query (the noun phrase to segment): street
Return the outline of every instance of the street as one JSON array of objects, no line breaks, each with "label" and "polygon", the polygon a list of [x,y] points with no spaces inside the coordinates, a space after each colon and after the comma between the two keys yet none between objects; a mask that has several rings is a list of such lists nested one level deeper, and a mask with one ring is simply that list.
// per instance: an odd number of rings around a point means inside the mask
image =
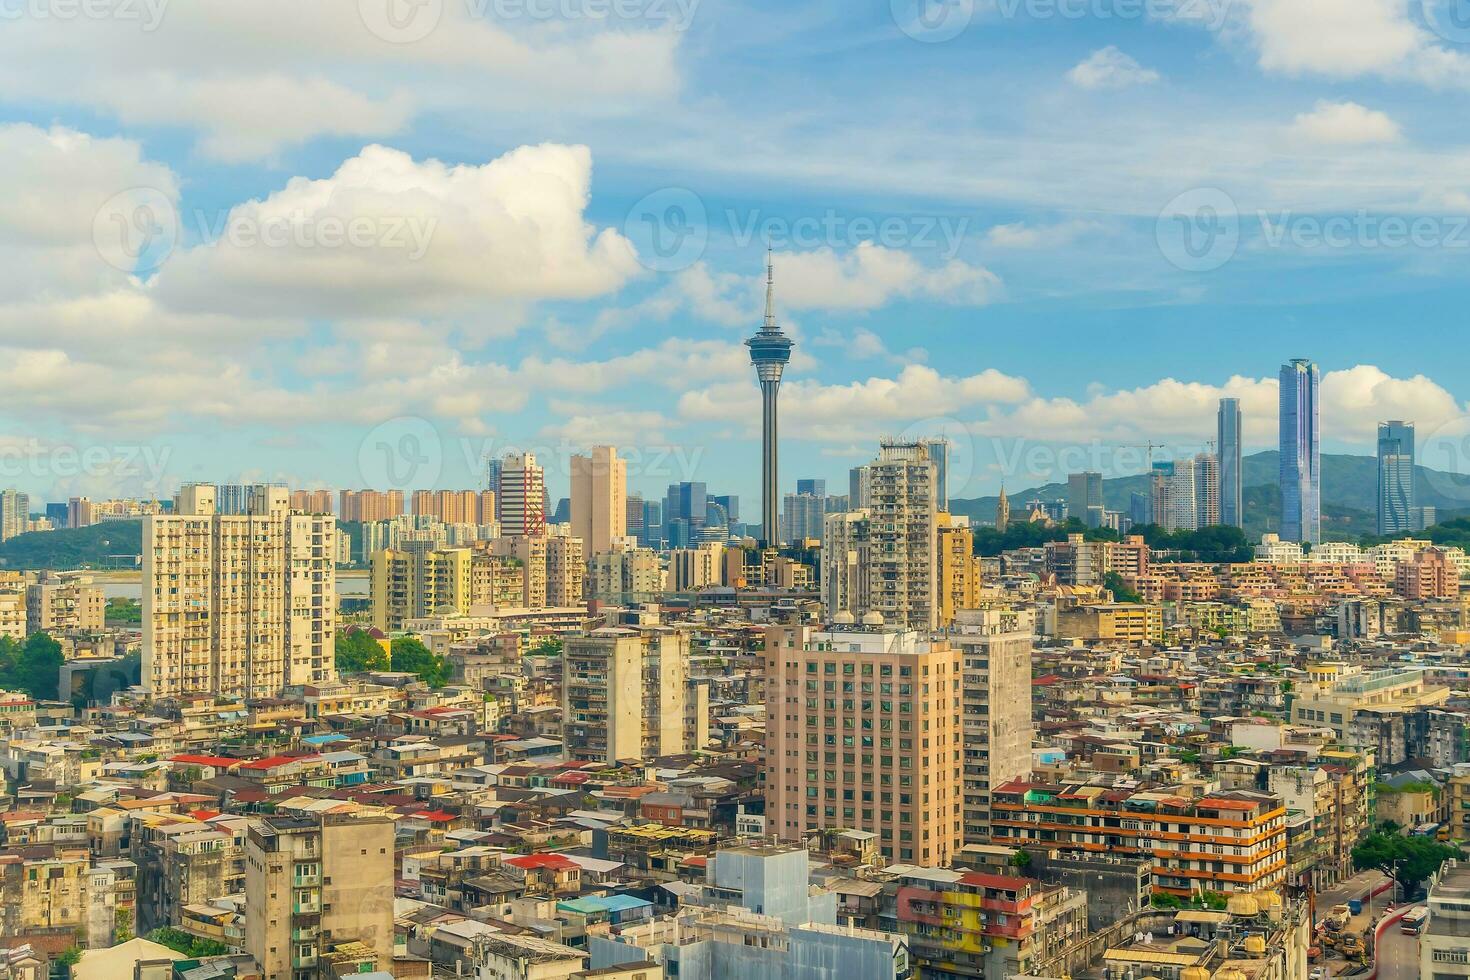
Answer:
[{"label": "street", "polygon": [[1378,964],[1378,980],[1416,980],[1419,975],[1418,950],[1419,937],[1402,934],[1397,924],[1393,924],[1385,932],[1377,952]]}]

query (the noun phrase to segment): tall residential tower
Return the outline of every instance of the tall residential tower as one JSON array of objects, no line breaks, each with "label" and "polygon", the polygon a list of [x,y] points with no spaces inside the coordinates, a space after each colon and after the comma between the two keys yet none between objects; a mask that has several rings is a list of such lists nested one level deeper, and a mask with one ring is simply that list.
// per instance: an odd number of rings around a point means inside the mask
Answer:
[{"label": "tall residential tower", "polygon": [[1280,414],[1279,418],[1280,480],[1282,506],[1281,539],[1289,541],[1316,544],[1321,541],[1320,478],[1320,452],[1319,443],[1320,421],[1320,373],[1316,364],[1307,359],[1295,359],[1280,370]]},{"label": "tall residential tower", "polygon": [[1222,398],[1219,402],[1217,427],[1219,524],[1237,527],[1244,527],[1242,492],[1242,414],[1239,400],[1234,398]]},{"label": "tall residential tower", "polygon": [[761,330],[746,342],[762,389],[763,410],[762,461],[762,541],[772,548],[778,544],[779,499],[778,494],[778,403],[779,389],[785,366],[790,360],[793,343],[777,326],[774,307],[773,262],[768,249],[768,272],[765,319]]},{"label": "tall residential tower", "polygon": [[1414,423],[1395,420],[1379,423],[1378,428],[1377,455],[1378,465],[1378,534],[1384,536],[1404,534],[1418,529],[1415,512],[1415,474],[1416,436]]}]

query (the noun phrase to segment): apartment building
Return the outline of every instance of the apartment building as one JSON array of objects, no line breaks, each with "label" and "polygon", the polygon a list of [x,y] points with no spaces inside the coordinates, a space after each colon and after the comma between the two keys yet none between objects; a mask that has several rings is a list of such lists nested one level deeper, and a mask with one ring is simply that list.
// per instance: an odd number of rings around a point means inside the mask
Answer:
[{"label": "apartment building", "polygon": [[589,557],[587,563],[587,598],[610,603],[634,603],[659,596],[664,591],[665,575],[657,552],[648,548],[627,548]]},{"label": "apartment building", "polygon": [[1107,575],[1113,573],[1135,580],[1148,574],[1150,567],[1150,549],[1141,536],[1132,536],[1121,542],[1089,541],[1082,534],[1071,534],[1064,542],[1050,542],[1044,545],[1046,571],[1055,575],[1059,584],[1078,586],[1091,586],[1102,585]]},{"label": "apartment building", "polygon": [[142,533],[142,684],[156,697],[185,693],[253,697],[275,696],[288,686],[325,683],[334,679],[333,645],[336,617],[334,545],[336,523],[330,515],[291,514],[287,490],[276,487],[257,487],[245,515],[219,515],[215,509],[214,486],[196,485],[181,489],[172,514],[144,518]]},{"label": "apartment building", "polygon": [[1030,610],[990,608],[960,611],[949,637],[962,655],[963,798],[964,836],[966,843],[987,843],[991,838],[991,787],[1030,777],[1033,739],[1031,664],[1035,614]]},{"label": "apartment building", "polygon": [[938,514],[937,544],[937,592],[939,600],[938,623],[942,628],[954,623],[958,611],[974,609],[979,605],[981,584],[981,570],[980,559],[974,552],[974,533],[965,520],[942,513]]},{"label": "apartment building", "polygon": [[669,591],[676,592],[692,591],[710,586],[723,584],[725,546],[719,542],[705,542],[693,548],[675,549],[670,553],[667,575]]},{"label": "apartment building", "polygon": [[522,564],[522,594],[521,605],[532,609],[544,607],[548,604],[548,539],[544,533],[539,532],[534,535],[505,535],[489,542],[488,546],[491,554],[515,559]]},{"label": "apartment building", "polygon": [[571,607],[580,605],[584,602],[586,579],[586,547],[583,539],[574,535],[551,533],[546,539],[546,605],[553,607]]},{"label": "apartment building", "polygon": [[1397,595],[1409,600],[1452,599],[1458,597],[1460,590],[1460,571],[1444,552],[1437,548],[1426,548],[1416,553],[1409,560],[1397,562],[1394,577],[1394,590]]},{"label": "apartment building", "polygon": [[335,514],[335,507],[336,495],[332,490],[324,489],[317,490],[292,490],[289,496],[289,505],[291,510],[296,512],[316,514]]},{"label": "apartment building", "polygon": [[1429,920],[1419,939],[1419,976],[1433,980],[1461,980],[1470,976],[1470,891],[1470,868],[1456,860],[1446,864],[1430,886],[1428,897]]},{"label": "apartment building", "polygon": [[1188,787],[1162,786],[1147,789],[1121,783],[1107,776],[1089,782],[1057,784],[1019,780],[996,787],[992,798],[994,842],[1014,846],[1034,845],[1067,853],[1112,854],[1152,860],[1155,889],[1186,897],[1199,889],[1220,892],[1254,892],[1279,886],[1286,877],[1286,807],[1279,796],[1249,791],[1231,791],[1192,796]]},{"label": "apartment building", "polygon": [[532,453],[507,455],[501,462],[498,503],[503,534],[511,536],[542,536],[546,526],[546,495],[544,471]]},{"label": "apartment building", "polygon": [[92,585],[89,577],[45,572],[26,586],[26,629],[28,633],[43,631],[50,633],[71,630],[99,630],[104,627],[106,598],[103,590]]},{"label": "apartment building", "polygon": [[338,513],[340,520],[347,522],[360,522],[389,520],[404,515],[404,496],[401,490],[378,491],[372,490],[340,490]]},{"label": "apartment building", "polygon": [[1132,603],[1099,603],[1079,606],[1071,609],[1059,610],[1057,614],[1057,634],[1062,637],[1080,639],[1092,642],[1115,642],[1133,645],[1143,645],[1160,641],[1163,637],[1163,610],[1159,605]]},{"label": "apartment building", "polygon": [[370,590],[373,626],[385,632],[401,631],[404,621],[447,613],[468,614],[472,603],[472,551],[467,548],[436,548],[427,542],[407,542],[399,549],[374,552],[371,559]]},{"label": "apartment building", "polygon": [[1379,766],[1397,765],[1407,759],[1408,743],[1407,732],[1409,715],[1418,709],[1441,706],[1449,700],[1452,690],[1427,684],[1424,670],[1388,668],[1374,671],[1358,671],[1317,675],[1324,679],[1303,683],[1292,703],[1290,720],[1294,723],[1330,728],[1341,745],[1374,752]]},{"label": "apartment building", "polygon": [[388,815],[348,813],[307,817],[267,817],[251,825],[245,842],[246,949],[261,967],[263,980],[315,980],[326,975],[323,962],[335,948],[356,942],[369,950],[375,963],[371,969],[390,970],[393,964],[394,822]]},{"label": "apartment building", "polygon": [[937,582],[937,468],[923,443],[887,441],[882,444],[879,457],[867,466],[869,477],[870,547],[866,556],[869,566],[867,599],[859,616],[879,612],[887,623],[917,630],[932,629],[938,625],[939,600]]},{"label": "apartment building", "polygon": [[[799,624],[770,626],[766,634],[767,743],[764,778],[769,828],[782,840],[799,841],[819,829],[851,829],[876,834],[880,853],[890,861],[944,864],[952,860],[963,843],[962,747],[962,653],[946,639],[931,639],[921,632],[883,625],[878,614],[857,625],[843,617],[824,629]],[[884,478],[874,474],[874,494]]]},{"label": "apartment building", "polygon": [[1067,887],[1049,886],[1031,879],[1007,875],[926,867],[899,866],[884,883],[884,908],[892,904],[893,929],[906,937],[920,976],[1011,977],[1030,975],[1039,964],[1049,962],[1087,939],[1087,892]]},{"label": "apartment building", "polygon": [[17,640],[23,640],[27,635],[28,615],[26,587],[23,583],[23,576],[18,575],[10,581],[6,581],[4,573],[0,573],[0,636],[5,636]]},{"label": "apartment building", "polygon": [[829,622],[840,614],[859,616],[865,602],[869,587],[868,550],[870,546],[871,514],[866,508],[852,511],[835,513],[826,516],[822,556],[821,595],[823,615]]},{"label": "apartment building", "polygon": [[0,541],[8,540],[29,530],[29,497],[26,493],[13,489],[0,490]]},{"label": "apartment building", "polygon": [[563,639],[563,740],[568,758],[580,761],[614,762],[644,760],[692,751],[687,712],[690,636],[686,630],[661,626],[603,627]]},{"label": "apartment building", "polygon": [[614,543],[627,535],[627,462],[619,458],[615,446],[594,446],[588,455],[571,455],[570,517],[572,535],[583,541],[587,554],[594,555],[612,550]]},{"label": "apartment building", "polygon": [[486,525],[495,523],[496,499],[493,492],[466,490],[417,490],[412,494],[411,503],[414,516],[434,518],[447,524],[465,524]]}]

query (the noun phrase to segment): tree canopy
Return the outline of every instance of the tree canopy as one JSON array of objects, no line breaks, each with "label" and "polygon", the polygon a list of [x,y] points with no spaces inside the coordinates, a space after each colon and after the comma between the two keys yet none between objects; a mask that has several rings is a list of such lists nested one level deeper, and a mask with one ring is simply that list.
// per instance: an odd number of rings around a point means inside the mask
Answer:
[{"label": "tree canopy", "polygon": [[1379,870],[1396,879],[1403,888],[1406,896],[1414,891],[1419,884],[1430,877],[1447,860],[1465,858],[1459,848],[1427,837],[1412,837],[1378,831],[1368,835],[1353,848],[1352,855],[1354,865],[1357,870]]},{"label": "tree canopy", "polygon": [[20,642],[10,637],[0,637],[0,687],[9,690],[20,690],[37,700],[54,700],[58,698],[59,676],[64,660],[60,644],[47,633],[38,631]]},{"label": "tree canopy", "polygon": [[349,632],[339,632],[336,637],[334,649],[336,667],[340,673],[357,673],[371,671],[387,671],[391,665],[389,655],[376,638],[361,630]]},{"label": "tree canopy", "polygon": [[452,668],[446,658],[432,653],[420,640],[410,637],[399,637],[392,640],[391,667],[393,671],[417,674],[421,680],[433,687],[441,687],[447,684],[452,674]]}]

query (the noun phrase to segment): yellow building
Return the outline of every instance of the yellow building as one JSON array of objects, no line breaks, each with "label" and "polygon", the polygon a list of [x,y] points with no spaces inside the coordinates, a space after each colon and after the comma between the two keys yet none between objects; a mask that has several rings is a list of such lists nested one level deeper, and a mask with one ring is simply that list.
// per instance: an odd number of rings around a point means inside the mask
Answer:
[{"label": "yellow building", "polygon": [[975,555],[973,530],[962,520],[941,512],[938,516],[938,566],[939,626],[945,627],[953,623],[958,611],[974,609],[980,604],[981,570],[980,559]]},{"label": "yellow building", "polygon": [[471,605],[472,589],[472,551],[466,548],[437,549],[429,542],[407,542],[402,549],[389,549],[373,553],[371,568],[371,601],[373,626],[385,632],[400,630],[406,620],[448,613],[468,614]]},{"label": "yellow building", "polygon": [[1159,642],[1163,639],[1163,615],[1161,606],[1139,603],[1107,603],[1086,605],[1057,612],[1057,628],[1059,636],[1097,642],[1119,642],[1137,645]]}]

